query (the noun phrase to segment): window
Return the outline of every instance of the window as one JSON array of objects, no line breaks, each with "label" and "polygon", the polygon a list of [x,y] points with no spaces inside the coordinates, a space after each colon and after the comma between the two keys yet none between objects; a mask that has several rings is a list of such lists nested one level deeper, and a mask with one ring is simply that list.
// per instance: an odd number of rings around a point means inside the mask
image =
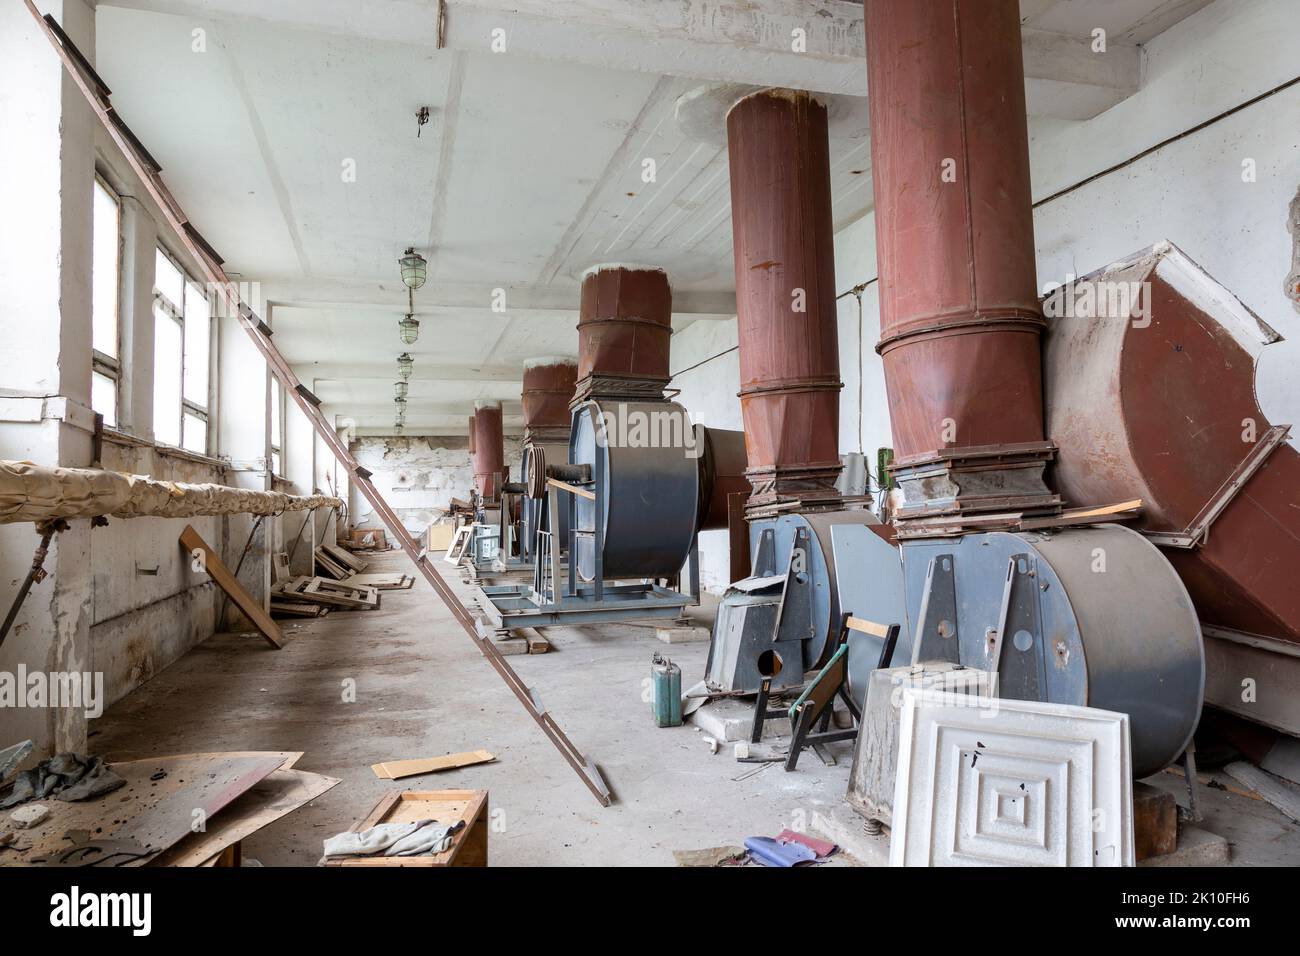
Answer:
[{"label": "window", "polygon": [[154,434],[157,441],[205,454],[208,447],[208,413],[211,358],[211,317],[209,303],[198,284],[187,278],[177,263],[161,247],[156,250],[154,319],[155,324],[154,401]]},{"label": "window", "polygon": [[101,179],[95,177],[92,213],[92,365],[91,404],[93,409],[103,415],[105,425],[117,426],[118,383],[121,371],[119,351],[121,254],[120,249],[120,227],[121,211],[119,199]]},{"label": "window", "polygon": [[282,475],[283,456],[282,451],[282,432],[284,405],[283,394],[279,379],[272,374],[271,379],[271,434],[270,438],[271,452],[271,472],[276,475]]}]

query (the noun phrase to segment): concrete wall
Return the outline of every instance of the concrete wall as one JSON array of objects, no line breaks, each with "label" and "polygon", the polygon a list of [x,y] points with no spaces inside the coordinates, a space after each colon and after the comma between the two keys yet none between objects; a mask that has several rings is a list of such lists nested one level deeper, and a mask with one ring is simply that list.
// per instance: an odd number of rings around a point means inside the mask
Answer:
[{"label": "concrete wall", "polygon": [[[373,483],[412,534],[419,535],[448,508],[452,497],[468,500],[473,484],[473,471],[466,438],[451,436],[361,436],[351,444],[351,451],[361,465],[371,471]],[[381,523],[368,502],[354,494],[352,523],[358,527],[380,527]],[[522,437],[504,436],[504,454],[513,479],[517,478],[522,451]]]},{"label": "concrete wall", "polygon": [[[1084,274],[1165,238],[1175,242],[1287,339],[1265,350],[1256,386],[1264,410],[1273,423],[1300,422],[1300,320],[1288,291],[1296,240],[1288,230],[1289,208],[1300,188],[1300,152],[1295,145],[1300,123],[1300,83],[1222,118],[1215,118],[1294,79],[1300,27],[1290,0],[1219,0],[1149,43],[1142,91],[1089,121],[1033,120],[1030,129],[1039,286]],[[863,451],[873,471],[876,448],[892,446],[881,363],[873,348],[880,337],[874,214],[841,228],[835,238],[841,364],[840,451]],[[674,386],[694,420],[724,427],[740,427],[735,321],[700,321],[673,337]],[[727,545],[720,532],[701,536],[703,579],[714,591],[726,571]]]}]

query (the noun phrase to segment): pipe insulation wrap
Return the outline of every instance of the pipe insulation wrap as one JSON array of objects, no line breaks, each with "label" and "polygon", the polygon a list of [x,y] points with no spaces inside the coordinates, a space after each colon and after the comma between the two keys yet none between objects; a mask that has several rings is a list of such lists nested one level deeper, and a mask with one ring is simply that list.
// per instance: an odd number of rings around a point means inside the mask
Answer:
[{"label": "pipe insulation wrap", "polygon": [[170,517],[233,514],[275,515],[287,511],[300,511],[323,507],[342,508],[342,499],[325,495],[299,496],[270,491],[258,491],[211,483],[182,483],[104,470],[40,466],[28,462],[0,461],[0,523],[9,523],[106,516],[125,518],[149,516]]}]

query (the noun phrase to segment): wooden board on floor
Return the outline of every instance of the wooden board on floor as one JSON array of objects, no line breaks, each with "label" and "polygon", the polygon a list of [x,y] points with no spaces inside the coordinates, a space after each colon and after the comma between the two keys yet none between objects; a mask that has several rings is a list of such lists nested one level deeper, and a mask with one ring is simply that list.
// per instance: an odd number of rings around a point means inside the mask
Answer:
[{"label": "wooden board on floor", "polygon": [[409,776],[420,775],[496,761],[495,755],[485,750],[449,754],[437,757],[390,761],[372,765],[372,770],[379,778],[396,780]]},{"label": "wooden board on floor", "polygon": [[358,573],[365,571],[368,566],[368,562],[354,555],[350,552],[338,546],[325,543],[320,546],[332,560],[341,566]]},{"label": "wooden board on floor", "polygon": [[466,826],[453,836],[452,846],[442,853],[420,856],[400,857],[364,856],[327,858],[322,861],[325,866],[364,867],[480,867],[488,865],[488,790],[445,790],[441,791],[403,791],[386,795],[365,818],[351,828],[355,833],[382,823],[400,823],[432,819],[448,826],[462,820]]},{"label": "wooden board on floor", "polygon": [[190,835],[195,819],[210,820],[241,795],[298,755],[278,752],[239,752],[187,754],[110,762],[109,767],[126,781],[124,786],[96,799],[68,802],[51,799],[41,801],[51,813],[41,827],[21,832],[20,849],[0,852],[0,866],[47,865],[73,846],[65,835],[71,831],[85,831],[94,839],[122,841],[126,844],[149,848],[144,856],[122,865],[140,866]]},{"label": "wooden board on floor", "polygon": [[273,597],[270,603],[270,610],[273,615],[278,615],[298,617],[318,617],[325,606],[319,604],[299,601],[279,600]]},{"label": "wooden board on floor", "polygon": [[315,799],[339,783],[338,779],[318,774],[281,768],[259,782],[208,821],[206,831],[190,834],[153,860],[150,865],[180,867],[204,866],[227,849],[269,824]]},{"label": "wooden board on floor", "polygon": [[283,647],[287,641],[282,631],[259,602],[255,601],[193,527],[188,524],[180,535],[180,544],[192,553],[202,553],[206,572],[212,579],[234,602],[272,646],[278,649]]},{"label": "wooden board on floor", "polygon": [[315,552],[314,556],[316,567],[334,579],[339,580],[346,578],[352,573],[351,569],[346,567],[335,561],[323,547],[318,547]]},{"label": "wooden board on floor", "polygon": [[413,576],[397,572],[386,573],[374,572],[372,573],[357,573],[346,579],[342,583],[359,587],[372,587],[378,590],[410,589],[415,581]]},{"label": "wooden board on floor", "polygon": [[429,524],[426,534],[425,548],[429,551],[445,551],[450,544],[455,535],[456,527],[455,523],[446,522]]}]

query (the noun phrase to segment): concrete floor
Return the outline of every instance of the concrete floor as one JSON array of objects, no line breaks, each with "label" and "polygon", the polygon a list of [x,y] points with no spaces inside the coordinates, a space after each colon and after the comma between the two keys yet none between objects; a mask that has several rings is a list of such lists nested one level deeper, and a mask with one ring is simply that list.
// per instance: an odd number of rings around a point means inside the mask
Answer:
[{"label": "concrete floor", "polygon": [[[655,638],[653,628],[632,625],[547,629],[553,652],[508,658],[574,743],[598,763],[617,799],[612,807],[601,807],[461,630],[426,582],[420,577],[412,590],[384,592],[378,611],[333,612],[322,619],[281,621],[292,642],[277,652],[256,635],[217,634],[120,702],[93,724],[89,749],[113,760],[176,753],[228,750],[304,750],[296,767],[342,779],[328,794],[246,839],[243,852],[267,865],[315,865],[324,838],[349,827],[392,789],[485,788],[499,828],[491,834],[490,858],[493,865],[673,865],[672,850],[739,844],[750,835],[775,835],[788,825],[807,830],[812,814],[840,801],[847,785],[850,745],[836,745],[840,766],[827,767],[809,752],[793,774],[773,765],[741,781],[756,765],[737,763],[728,746],[713,756],[694,726],[657,729],[642,693],[654,652],[666,652],[682,667],[684,686],[702,678],[708,643],[666,645]],[[498,762],[395,782],[376,779],[371,763],[483,748],[494,752]],[[406,558],[396,551],[368,557],[371,571],[410,571]],[[473,596],[448,565],[444,575],[467,603]],[[356,703],[342,703],[343,681],[356,681]],[[694,613],[711,617],[710,605]]]},{"label": "concrete floor", "polygon": [[[829,768],[808,752],[796,772],[735,762],[729,744],[713,756],[693,725],[656,729],[643,694],[654,652],[666,652],[682,667],[684,686],[702,677],[708,643],[664,645],[649,627],[632,625],[547,629],[552,653],[508,658],[574,742],[599,764],[617,800],[609,809],[599,805],[473,646],[423,578],[411,590],[386,592],[376,612],[335,612],[320,620],[282,622],[294,640],[277,652],[255,635],[218,634],[119,703],[93,725],[90,750],[113,759],[220,750],[304,750],[297,767],[342,779],[329,793],[245,840],[245,855],[268,865],[315,865],[323,838],[346,829],[391,789],[488,788],[497,828],[491,835],[490,858],[494,865],[672,865],[672,851],[741,843],[749,835],[774,835],[787,826],[812,832],[815,814],[840,816],[849,770],[850,744],[834,745],[840,764]],[[1261,801],[1225,790],[1201,788],[1206,830],[1229,839],[1234,865],[1300,864],[1300,827]],[[369,766],[376,762],[483,748],[497,754],[497,763],[393,782],[376,779]],[[372,571],[410,570],[404,555],[394,552],[369,557]],[[473,593],[448,566],[446,578],[467,603]],[[1166,773],[1151,780],[1186,797],[1179,778]],[[343,684],[350,679],[356,683],[356,703],[343,703]],[[691,611],[706,624],[716,602]]]}]

